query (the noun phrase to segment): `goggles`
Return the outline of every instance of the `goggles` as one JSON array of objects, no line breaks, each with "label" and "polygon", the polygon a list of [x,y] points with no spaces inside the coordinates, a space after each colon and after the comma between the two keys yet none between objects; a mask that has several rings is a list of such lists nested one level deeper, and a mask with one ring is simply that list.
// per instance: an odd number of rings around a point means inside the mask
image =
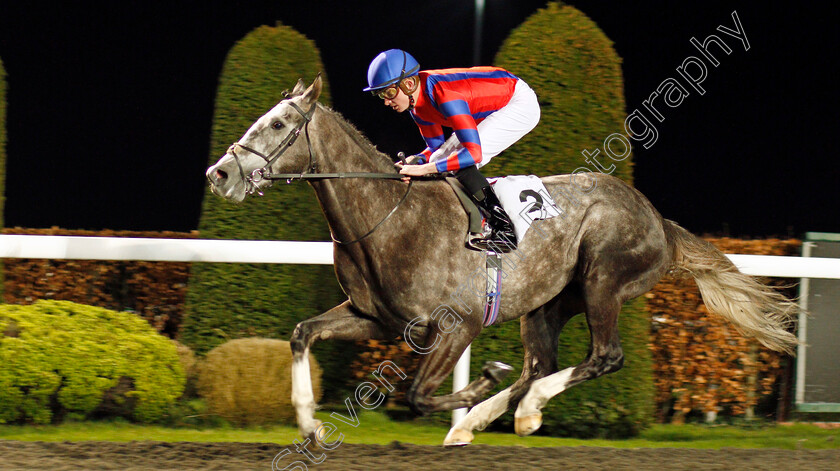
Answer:
[{"label": "goggles", "polygon": [[381,99],[386,100],[384,99],[393,100],[398,95],[399,89],[398,84],[394,84],[390,86],[382,89],[370,91],[373,95]]}]

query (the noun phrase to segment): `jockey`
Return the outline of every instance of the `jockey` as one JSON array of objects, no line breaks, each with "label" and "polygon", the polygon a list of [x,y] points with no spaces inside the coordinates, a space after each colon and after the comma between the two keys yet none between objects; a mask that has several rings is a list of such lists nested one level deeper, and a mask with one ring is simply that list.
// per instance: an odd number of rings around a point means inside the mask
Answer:
[{"label": "jockey", "polygon": [[[540,110],[535,93],[524,81],[501,68],[489,67],[460,68],[420,71],[418,62],[406,52],[395,48],[381,53],[370,63],[368,71],[368,87],[363,91],[370,91],[397,112],[409,111],[427,145],[423,151],[408,158],[405,166],[399,165],[400,173],[409,177],[441,172],[452,172],[486,214],[481,234],[472,234],[467,245],[479,250],[488,250],[489,242],[506,252],[516,248],[516,237],[510,219],[501,206],[496,195],[479,169],[534,128],[539,120]],[[451,128],[453,132],[449,139],[444,139],[443,127]]]}]

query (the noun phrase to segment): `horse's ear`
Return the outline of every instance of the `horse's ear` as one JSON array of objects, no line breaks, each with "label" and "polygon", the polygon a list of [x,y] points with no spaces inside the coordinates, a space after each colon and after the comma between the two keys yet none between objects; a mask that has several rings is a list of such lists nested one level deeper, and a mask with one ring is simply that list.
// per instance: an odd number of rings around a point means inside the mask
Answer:
[{"label": "horse's ear", "polygon": [[302,94],[306,88],[306,86],[303,80],[299,78],[291,93],[290,92],[290,96],[298,96]]},{"label": "horse's ear", "polygon": [[310,104],[316,102],[322,90],[322,80],[320,74],[318,75],[310,86],[306,90],[303,94],[305,101]]}]

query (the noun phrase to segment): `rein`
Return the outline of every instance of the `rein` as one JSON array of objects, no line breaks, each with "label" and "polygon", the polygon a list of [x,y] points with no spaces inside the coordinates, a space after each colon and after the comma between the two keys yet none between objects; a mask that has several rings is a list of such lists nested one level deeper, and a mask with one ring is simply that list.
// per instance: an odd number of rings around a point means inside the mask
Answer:
[{"label": "rein", "polygon": [[[317,106],[317,101],[306,113],[294,102],[288,103],[304,118],[304,122],[299,125],[282,140],[273,151],[266,155],[237,141],[230,146],[227,152],[231,154],[236,162],[242,179],[246,186],[246,193],[250,195],[257,194],[263,197],[263,192],[255,185],[262,180],[274,181],[279,180],[286,180],[288,184],[296,180],[318,180],[353,178],[359,178],[401,180],[403,176],[397,173],[351,172],[329,173],[316,173],[317,168],[313,161],[313,154],[311,142],[308,131],[308,127]],[[309,155],[309,164],[299,173],[285,173],[275,174],[270,172],[270,167],[286,150],[292,146],[300,135],[302,130],[306,138]],[[406,199],[412,188],[413,180],[410,180],[406,192],[388,214],[370,230],[359,238],[346,242],[336,239],[330,230],[331,240],[338,245],[348,245],[361,241],[369,236],[394,214]],[[262,158],[267,163],[262,167],[254,170],[246,176],[239,157],[236,153],[237,147]]]}]

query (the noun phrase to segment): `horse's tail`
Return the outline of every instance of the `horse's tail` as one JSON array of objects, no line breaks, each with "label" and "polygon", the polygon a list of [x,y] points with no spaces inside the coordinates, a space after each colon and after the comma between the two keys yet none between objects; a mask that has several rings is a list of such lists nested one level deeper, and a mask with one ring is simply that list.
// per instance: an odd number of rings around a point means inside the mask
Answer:
[{"label": "horse's tail", "polygon": [[730,260],[712,244],[695,236],[672,221],[665,220],[664,229],[669,240],[674,246],[674,265],[678,270],[691,276],[695,279],[707,308],[712,312],[730,321],[742,334],[755,338],[768,348],[793,354],[794,347],[798,344],[797,338],[790,332],[796,315],[799,311],[798,305],[775,290],[740,272]]}]

